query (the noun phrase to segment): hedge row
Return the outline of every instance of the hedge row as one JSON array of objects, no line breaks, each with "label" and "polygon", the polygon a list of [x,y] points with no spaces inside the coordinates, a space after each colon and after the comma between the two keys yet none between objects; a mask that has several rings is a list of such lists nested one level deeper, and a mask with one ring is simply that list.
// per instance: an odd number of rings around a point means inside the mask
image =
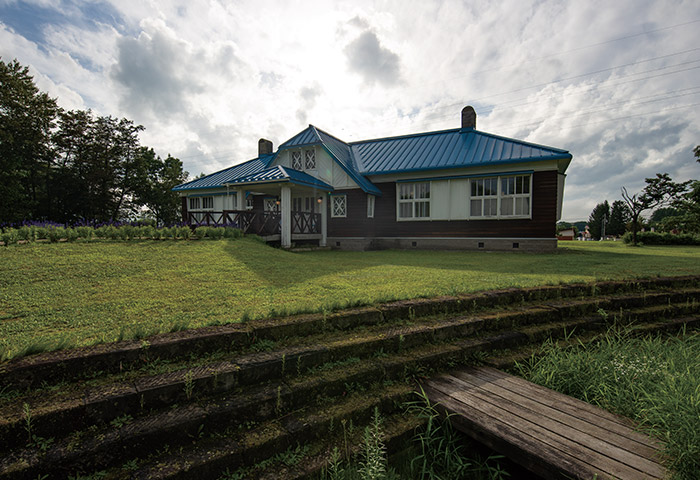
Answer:
[{"label": "hedge row", "polygon": [[140,226],[124,225],[120,226],[106,225],[95,228],[88,226],[65,227],[52,225],[44,226],[36,226],[32,225],[15,228],[9,227],[2,229],[0,236],[0,240],[6,246],[20,242],[25,243],[46,240],[51,242],[68,241],[91,241],[97,239],[117,240],[126,241],[140,239],[160,240],[165,239],[184,239],[197,238],[202,239],[239,238],[243,236],[242,230],[232,227],[212,227],[202,226],[198,227],[193,231],[189,226],[178,226],[157,228],[153,226]]},{"label": "hedge row", "polygon": [[[659,232],[637,232],[637,238],[638,242],[647,245],[700,245],[700,235],[686,234],[658,233]],[[623,237],[623,242],[631,245],[633,237],[631,232],[627,232]]]}]

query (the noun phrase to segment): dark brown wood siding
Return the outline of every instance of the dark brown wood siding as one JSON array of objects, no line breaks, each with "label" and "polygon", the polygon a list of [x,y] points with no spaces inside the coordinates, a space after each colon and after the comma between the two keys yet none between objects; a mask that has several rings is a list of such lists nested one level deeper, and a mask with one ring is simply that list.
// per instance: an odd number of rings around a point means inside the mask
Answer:
[{"label": "dark brown wood siding", "polygon": [[367,219],[367,194],[358,189],[343,191],[348,197],[348,218],[330,218],[330,209],[328,213],[328,235],[332,237],[452,237],[555,238],[557,194],[557,171],[546,171],[533,173],[532,219],[496,220],[406,221],[396,222],[396,182],[374,184],[382,191],[382,196],[377,198],[375,204],[375,217]]},{"label": "dark brown wood siding", "polygon": [[188,219],[188,197],[184,196],[182,198],[181,196],[182,205],[182,209],[181,207],[182,213],[182,221],[187,223]]}]

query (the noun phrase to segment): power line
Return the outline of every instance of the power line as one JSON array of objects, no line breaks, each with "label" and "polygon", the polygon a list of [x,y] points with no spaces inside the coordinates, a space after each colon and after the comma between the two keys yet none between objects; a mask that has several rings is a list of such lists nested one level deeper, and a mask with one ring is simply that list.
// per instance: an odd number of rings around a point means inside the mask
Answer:
[{"label": "power line", "polygon": [[537,125],[547,120],[553,120],[561,118],[571,118],[589,115],[597,113],[609,111],[611,107],[618,106],[632,106],[648,104],[687,96],[700,94],[700,86],[685,90],[699,90],[694,92],[688,92],[670,96],[666,93],[653,95],[645,97],[640,97],[639,100],[662,96],[664,97],[652,100],[633,102],[626,101],[610,103],[603,106],[585,110],[579,110],[575,112],[570,112],[562,113],[558,115],[541,118],[534,121],[521,122],[513,124],[503,124],[492,127],[495,130],[503,129],[509,127],[524,127],[532,125]]},{"label": "power line", "polygon": [[588,122],[581,124],[563,127],[566,128],[577,128],[592,125],[609,122],[622,120],[632,118],[643,116],[648,116],[656,114],[662,112],[675,110],[693,107],[700,106],[700,103],[691,104],[678,106],[665,108],[657,111],[630,115],[608,119],[602,120],[595,122]]},{"label": "power line", "polygon": [[[526,90],[535,88],[539,88],[553,84],[560,83],[564,81],[571,80],[631,66],[668,58],[693,52],[700,51],[700,47],[691,49],[642,60],[626,64],[622,64],[604,69],[583,73],[572,77],[568,77],[526,87],[519,88],[514,90],[484,96],[467,100],[466,103],[477,103],[483,100],[494,97],[501,96]],[[697,62],[698,60],[685,62],[669,66],[665,66],[643,72],[633,73],[620,78],[642,74]],[[456,107],[465,103],[463,100],[462,102],[444,105],[422,110],[428,112],[433,111],[437,111]]]}]

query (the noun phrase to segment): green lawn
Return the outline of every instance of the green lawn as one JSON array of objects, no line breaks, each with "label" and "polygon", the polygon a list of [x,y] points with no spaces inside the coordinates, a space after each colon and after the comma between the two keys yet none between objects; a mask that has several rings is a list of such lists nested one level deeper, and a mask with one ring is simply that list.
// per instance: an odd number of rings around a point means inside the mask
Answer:
[{"label": "green lawn", "polygon": [[177,328],[232,322],[278,313],[329,310],[348,305],[511,287],[664,275],[700,274],[700,247],[631,247],[620,243],[566,242],[553,254],[467,252],[404,251],[352,252],[330,251],[295,253],[274,249],[251,239],[210,241],[143,241],[12,245],[0,249],[0,360],[37,350],[112,341]]}]

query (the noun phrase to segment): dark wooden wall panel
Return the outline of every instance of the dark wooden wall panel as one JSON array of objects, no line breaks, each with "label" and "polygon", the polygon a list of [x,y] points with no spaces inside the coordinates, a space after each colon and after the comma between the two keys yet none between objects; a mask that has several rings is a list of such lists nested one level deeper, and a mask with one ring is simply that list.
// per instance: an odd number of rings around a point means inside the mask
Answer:
[{"label": "dark wooden wall panel", "polygon": [[331,218],[328,211],[328,235],[334,237],[501,237],[554,238],[555,232],[557,197],[557,171],[546,171],[533,173],[532,219],[502,220],[411,221],[396,222],[396,183],[377,183],[376,186],[381,190],[383,195],[377,198],[375,204],[375,219],[368,219],[366,214],[367,204],[367,195],[359,189],[344,191],[348,198],[348,217],[341,219]]}]

